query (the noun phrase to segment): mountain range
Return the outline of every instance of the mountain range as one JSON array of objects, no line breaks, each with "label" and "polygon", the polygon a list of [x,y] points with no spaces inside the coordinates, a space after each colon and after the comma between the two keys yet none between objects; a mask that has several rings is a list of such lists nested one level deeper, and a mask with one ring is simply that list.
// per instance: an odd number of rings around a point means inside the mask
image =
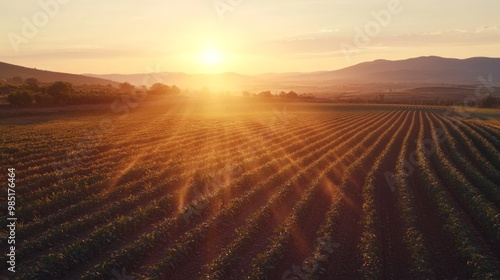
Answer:
[{"label": "mountain range", "polygon": [[332,71],[280,73],[270,73],[255,75],[243,75],[235,73],[207,74],[190,74],[175,72],[147,73],[133,74],[114,74],[100,75],[88,74],[80,75],[43,71],[4,63],[0,63],[0,79],[10,78],[14,76],[22,76],[23,78],[34,77],[44,82],[61,80],[79,84],[109,84],[115,82],[128,82],[135,85],[150,85],[159,82],[170,85],[174,84],[182,88],[199,89],[203,87],[220,90],[245,89],[250,90],[291,88],[295,89],[327,87],[342,85],[367,84],[388,84],[392,83],[420,85],[431,85],[454,84],[458,85],[479,83],[479,77],[482,76],[487,79],[491,75],[494,81],[500,79],[500,58],[477,57],[465,59],[444,58],[435,56],[428,56],[401,60],[378,60],[362,63],[349,67]]},{"label": "mountain range", "polygon": [[271,89],[292,88],[328,87],[342,85],[384,83],[410,84],[414,85],[467,84],[478,84],[480,75],[487,78],[491,75],[500,81],[500,58],[479,57],[464,59],[445,58],[434,56],[428,56],[401,60],[378,60],[357,64],[353,66],[333,71],[278,73],[270,73],[255,75],[242,75],[235,73],[209,74],[190,74],[169,72],[127,75],[88,75],[120,82],[127,81],[134,84],[144,84],[144,81],[154,82],[162,82],[168,84],[175,84],[181,87],[199,88],[204,86],[216,88],[222,84],[228,88],[237,88],[254,89],[267,88]]}]

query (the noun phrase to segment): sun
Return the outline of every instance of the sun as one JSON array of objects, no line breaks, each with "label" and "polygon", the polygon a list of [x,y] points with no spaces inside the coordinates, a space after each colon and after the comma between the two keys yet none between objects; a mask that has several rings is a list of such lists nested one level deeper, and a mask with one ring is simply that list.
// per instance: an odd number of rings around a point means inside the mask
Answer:
[{"label": "sun", "polygon": [[209,49],[204,52],[202,58],[205,65],[213,67],[218,65],[220,64],[222,59],[221,54],[218,50],[213,49]]}]

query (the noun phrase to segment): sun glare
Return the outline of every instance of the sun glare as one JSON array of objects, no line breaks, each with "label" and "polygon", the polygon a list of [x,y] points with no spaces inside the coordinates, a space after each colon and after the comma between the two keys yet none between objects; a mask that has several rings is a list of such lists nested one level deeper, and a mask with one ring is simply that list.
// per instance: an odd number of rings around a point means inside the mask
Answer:
[{"label": "sun glare", "polygon": [[221,62],[221,56],[220,52],[216,50],[210,49],[211,50],[206,50],[204,54],[203,55],[203,61],[205,65],[213,67],[219,65]]}]

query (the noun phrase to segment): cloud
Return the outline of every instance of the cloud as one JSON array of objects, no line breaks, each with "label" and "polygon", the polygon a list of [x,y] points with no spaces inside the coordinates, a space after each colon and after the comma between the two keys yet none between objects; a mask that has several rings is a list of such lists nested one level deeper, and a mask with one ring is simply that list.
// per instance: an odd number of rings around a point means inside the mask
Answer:
[{"label": "cloud", "polygon": [[498,26],[494,25],[487,25],[483,26],[477,27],[475,32],[477,33],[486,32],[496,31],[498,30]]},{"label": "cloud", "polygon": [[323,29],[318,32],[320,33],[330,33],[337,32],[340,30],[338,29]]},{"label": "cloud", "polygon": [[[423,32],[418,32],[394,34],[384,34],[374,38],[368,46],[362,48],[364,52],[387,51],[391,49],[395,49],[403,47],[408,47],[431,48],[437,46],[444,46],[449,45],[450,47],[480,45],[493,45],[498,43],[498,38],[500,31],[495,24],[490,26],[474,27],[463,29],[458,28],[446,30],[430,30]],[[334,57],[339,55],[340,47],[342,43],[354,45],[353,40],[355,35],[347,32],[338,32],[334,29],[325,28],[313,34],[301,34],[295,37],[278,39],[266,44],[263,50],[274,55],[281,55],[294,56],[303,58],[318,57]],[[475,32],[478,30],[487,30],[483,32]]]}]

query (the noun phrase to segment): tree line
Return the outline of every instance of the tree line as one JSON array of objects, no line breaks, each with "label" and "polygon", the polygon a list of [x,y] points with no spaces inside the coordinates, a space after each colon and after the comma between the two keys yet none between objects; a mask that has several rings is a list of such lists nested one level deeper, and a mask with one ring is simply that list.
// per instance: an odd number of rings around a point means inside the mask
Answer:
[{"label": "tree line", "polygon": [[271,91],[267,90],[268,91],[262,91],[256,94],[249,91],[243,91],[242,94],[243,97],[252,97],[271,98],[276,98],[274,97],[285,98],[295,99],[299,98],[306,97],[305,95],[299,96],[300,95],[293,91],[285,92],[284,90],[277,94],[273,94]]},{"label": "tree line", "polygon": [[[177,95],[181,93],[181,89],[174,85],[170,86],[162,83],[156,83],[148,88],[144,86],[138,87],[125,82],[117,85],[74,85],[70,83],[59,81],[52,83],[41,83],[35,78],[22,79],[24,78],[17,76],[4,83],[0,83],[0,102],[2,97],[12,106],[17,107],[54,107],[70,105],[77,105],[110,103],[124,95],[135,93],[152,95],[157,96],[166,96]],[[265,90],[258,93],[253,93],[249,91],[243,91],[241,96],[259,98],[262,100],[294,100],[308,102],[358,103],[397,104],[431,105],[452,106],[460,105],[469,106],[475,106],[483,108],[491,108],[500,107],[500,97],[490,95],[481,99],[467,102],[475,104],[464,104],[462,100],[446,98],[427,99],[407,98],[399,99],[385,98],[385,94],[374,95],[373,97],[337,98],[332,99],[326,98],[318,98],[310,94],[299,94],[294,91],[285,92],[284,91],[274,94],[269,90]],[[201,93],[203,94],[210,93],[208,89],[204,88]]]},{"label": "tree line", "polygon": [[111,103],[122,95],[133,93],[146,93],[154,95],[176,95],[182,92],[176,85],[170,86],[160,83],[153,84],[150,88],[142,87],[136,87],[128,83],[122,83],[115,86],[110,84],[106,85],[74,85],[70,83],[61,81],[57,81],[53,83],[41,83],[35,78],[28,78],[24,80],[20,77],[13,77],[10,82],[4,84],[0,83],[0,95],[5,96],[9,104],[15,107],[54,107],[70,105],[100,104],[105,103]]}]

